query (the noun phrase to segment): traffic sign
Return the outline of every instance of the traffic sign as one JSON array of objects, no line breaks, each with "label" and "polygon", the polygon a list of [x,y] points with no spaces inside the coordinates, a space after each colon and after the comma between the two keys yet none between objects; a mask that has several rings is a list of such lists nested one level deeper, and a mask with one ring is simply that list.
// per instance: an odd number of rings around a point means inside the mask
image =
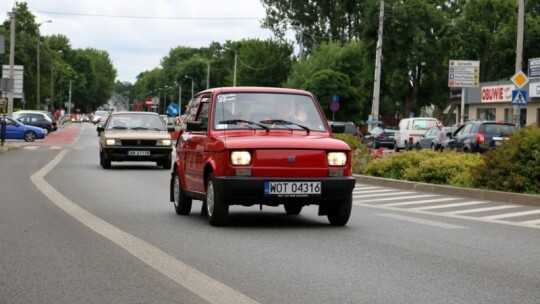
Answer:
[{"label": "traffic sign", "polygon": [[525,90],[513,90],[512,93],[512,104],[515,105],[525,105],[527,104],[526,99],[527,101],[527,91]]},{"label": "traffic sign", "polygon": [[539,78],[540,76],[540,58],[531,58],[533,59],[529,59],[529,68],[528,70],[529,74],[528,76],[532,78]]},{"label": "traffic sign", "polygon": [[518,89],[520,89],[525,85],[527,84],[529,80],[527,76],[522,71],[518,71],[511,79],[511,81],[515,84]]},{"label": "traffic sign", "polygon": [[152,98],[148,97],[146,100],[146,106],[150,106],[149,107],[153,105]]},{"label": "traffic sign", "polygon": [[330,109],[332,112],[336,112],[340,109],[340,105],[339,101],[335,100],[332,100],[330,103]]},{"label": "traffic sign", "polygon": [[382,124],[382,121],[374,120],[369,120],[365,122],[368,124]]},{"label": "traffic sign", "polygon": [[178,104],[173,104],[175,103],[171,104],[170,104],[167,109],[167,114],[170,116],[178,116],[179,114],[179,108]]},{"label": "traffic sign", "polygon": [[457,60],[449,60],[449,78],[448,83],[449,87],[479,87],[479,73],[480,63],[479,61]]}]

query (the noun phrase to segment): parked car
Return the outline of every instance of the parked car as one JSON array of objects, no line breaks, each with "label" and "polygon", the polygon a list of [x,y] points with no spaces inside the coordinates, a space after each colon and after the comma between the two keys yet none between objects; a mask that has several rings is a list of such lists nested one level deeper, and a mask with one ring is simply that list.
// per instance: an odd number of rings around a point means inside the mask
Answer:
[{"label": "parked car", "polygon": [[[436,139],[438,134],[438,127],[432,127],[426,131],[423,135],[421,135],[417,142],[415,146],[417,150],[424,149],[428,149],[435,150],[437,145]],[[447,147],[452,134],[458,127],[443,127],[443,131],[446,135],[446,142],[441,145],[443,149]]]},{"label": "parked car", "polygon": [[99,142],[100,148],[100,165],[105,169],[111,168],[111,162],[134,161],[146,162],[151,161],[156,163],[165,169],[170,169],[172,165],[172,140],[168,130],[163,121],[157,113],[149,112],[114,112],[109,117],[104,127],[98,127],[98,130],[101,134]]},{"label": "parked car", "polygon": [[375,127],[369,132],[365,135],[363,143],[369,148],[378,149],[381,147],[387,147],[393,150],[395,141],[394,137],[396,132],[397,131],[392,129],[381,127]]},{"label": "parked car", "polygon": [[47,130],[44,132],[48,133],[52,132],[56,130],[53,126],[54,117],[51,118],[52,114],[48,114],[46,111],[26,110],[20,110],[22,111],[17,111],[13,113],[13,118],[16,119],[25,125],[29,125],[41,128]]},{"label": "parked car", "polygon": [[348,222],[352,207],[352,192],[356,182],[352,172],[350,147],[344,141],[334,138],[332,133],[344,133],[344,124],[329,125],[319,104],[312,93],[301,90],[261,87],[226,87],[206,90],[199,93],[190,102],[183,120],[185,126],[176,145],[176,159],[170,181],[170,199],[177,214],[186,215],[190,214],[194,198],[203,201],[203,211],[207,213],[210,224],[217,226],[226,224],[230,205],[257,205],[276,206],[283,205],[287,214],[298,215],[304,206],[315,205],[319,207],[319,215],[326,215],[331,225],[342,226]]},{"label": "parked car", "polygon": [[510,123],[493,121],[467,121],[456,130],[452,135],[449,144],[458,151],[463,152],[478,152],[483,153],[490,148],[494,148],[501,144],[503,141],[508,139],[508,136],[516,130],[516,126]]},{"label": "parked car", "polygon": [[0,119],[0,132],[3,132],[2,121],[4,119],[6,126],[5,139],[21,139],[27,142],[33,142],[37,139],[41,139],[45,138],[46,134],[42,128],[24,124],[17,120],[11,117],[3,116]]},{"label": "parked car", "polygon": [[397,153],[401,149],[409,150],[409,149],[413,148],[420,137],[423,134],[430,128],[436,126],[437,120],[436,118],[422,117],[418,117],[414,118],[409,118],[401,119],[399,123],[399,129],[395,135],[395,144],[394,149]]},{"label": "parked car", "polygon": [[108,115],[109,112],[108,111],[104,111],[98,110],[99,111],[95,111],[95,113],[93,115],[92,121],[94,125],[98,124],[101,120],[103,116]]}]

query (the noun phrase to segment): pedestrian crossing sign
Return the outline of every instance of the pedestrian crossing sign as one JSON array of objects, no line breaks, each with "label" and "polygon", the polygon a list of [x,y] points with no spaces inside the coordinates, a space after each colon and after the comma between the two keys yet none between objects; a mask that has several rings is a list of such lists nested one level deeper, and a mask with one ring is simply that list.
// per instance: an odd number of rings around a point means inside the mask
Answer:
[{"label": "pedestrian crossing sign", "polygon": [[525,90],[513,90],[512,93],[512,104],[515,105],[526,105],[527,95],[527,91]]}]

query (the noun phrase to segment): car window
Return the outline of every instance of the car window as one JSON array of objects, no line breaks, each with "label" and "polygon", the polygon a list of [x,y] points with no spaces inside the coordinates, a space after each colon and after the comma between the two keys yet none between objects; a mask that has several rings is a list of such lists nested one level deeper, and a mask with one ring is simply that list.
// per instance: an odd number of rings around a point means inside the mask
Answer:
[{"label": "car window", "polygon": [[474,128],[475,129],[473,124],[471,123],[472,124],[467,124],[464,128],[462,134],[466,135],[471,134],[475,133],[474,132]]},{"label": "car window", "polygon": [[[268,128],[285,129],[299,129],[298,124],[315,131],[325,131],[326,127],[313,99],[306,95],[265,93],[250,92],[248,93],[234,93],[220,94],[215,97],[215,103],[213,111],[213,129],[217,130],[230,129],[237,129],[254,128],[254,124],[239,123],[240,121],[253,122],[253,123],[263,125]],[[348,123],[344,123],[346,130],[350,133],[357,133],[354,124]]]},{"label": "car window", "polygon": [[484,133],[491,134],[508,134],[514,132],[516,127],[512,125],[500,124],[483,124],[481,130],[479,131]]},{"label": "car window", "polygon": [[413,122],[412,130],[426,130],[436,125],[436,121],[434,120],[419,119],[415,119]]}]

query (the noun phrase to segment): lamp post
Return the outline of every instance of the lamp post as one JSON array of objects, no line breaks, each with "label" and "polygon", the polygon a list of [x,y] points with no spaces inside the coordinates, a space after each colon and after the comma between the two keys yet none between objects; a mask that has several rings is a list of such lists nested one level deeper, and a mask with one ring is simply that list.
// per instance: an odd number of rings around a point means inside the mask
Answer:
[{"label": "lamp post", "polygon": [[36,92],[36,98],[37,110],[40,110],[40,29],[39,31],[40,27],[43,23],[51,23],[52,21],[53,20],[48,20],[37,24],[37,64],[36,85],[37,85]]},{"label": "lamp post", "polygon": [[223,47],[226,49],[231,50],[235,52],[234,63],[233,81],[233,86],[236,86],[236,79],[237,71],[237,67],[238,51],[236,49],[232,49],[227,47]]},{"label": "lamp post", "polygon": [[166,114],[166,105],[167,89],[170,88],[166,85],[165,87],[164,85],[164,95],[163,110],[163,114]]},{"label": "lamp post", "polygon": [[173,82],[178,85],[178,101],[179,111],[178,116],[182,115],[181,114],[181,95],[182,89],[181,82],[175,82],[177,81]]},{"label": "lamp post", "polygon": [[191,99],[193,99],[194,95],[194,78],[190,76],[185,75],[185,78],[187,78],[191,79]]}]

